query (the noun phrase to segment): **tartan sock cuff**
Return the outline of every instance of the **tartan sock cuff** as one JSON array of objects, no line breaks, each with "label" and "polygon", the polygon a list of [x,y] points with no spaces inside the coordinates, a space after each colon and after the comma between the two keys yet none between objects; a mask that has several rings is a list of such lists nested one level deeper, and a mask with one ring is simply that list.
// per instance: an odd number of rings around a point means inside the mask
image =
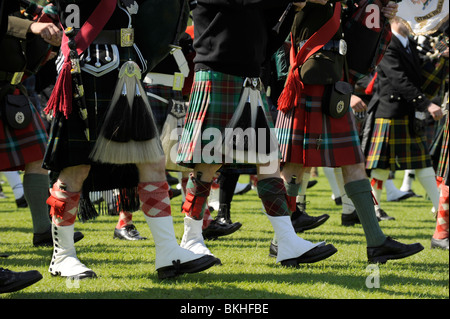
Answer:
[{"label": "tartan sock cuff", "polygon": [[138,184],[138,191],[142,212],[149,217],[160,217],[171,216],[171,210],[169,194],[169,186],[166,180],[159,182],[146,182]]},{"label": "tartan sock cuff", "polygon": [[285,187],[287,195],[290,196],[296,197],[298,195],[301,185],[301,184],[286,183],[285,181]]},{"label": "tartan sock cuff", "polygon": [[257,182],[259,183],[257,185],[258,194],[263,204],[267,214],[270,216],[290,216],[290,210],[287,203],[286,196],[286,190],[284,182],[281,178],[268,178]]},{"label": "tartan sock cuff", "polygon": [[185,197],[185,201],[182,207],[184,213],[188,216],[192,218],[200,221],[203,217],[206,205],[206,200],[209,195],[212,183],[203,182],[195,178],[191,175],[188,182],[187,187],[187,192]]},{"label": "tartan sock cuff", "polygon": [[284,182],[281,178],[267,178],[262,180],[258,180],[257,187],[258,195],[260,198],[270,196],[277,195],[281,195],[285,196],[286,194],[286,188]]},{"label": "tartan sock cuff", "polygon": [[204,197],[208,197],[210,193],[212,182],[203,182],[191,175],[187,183],[186,188],[187,193],[191,193],[195,196]]}]

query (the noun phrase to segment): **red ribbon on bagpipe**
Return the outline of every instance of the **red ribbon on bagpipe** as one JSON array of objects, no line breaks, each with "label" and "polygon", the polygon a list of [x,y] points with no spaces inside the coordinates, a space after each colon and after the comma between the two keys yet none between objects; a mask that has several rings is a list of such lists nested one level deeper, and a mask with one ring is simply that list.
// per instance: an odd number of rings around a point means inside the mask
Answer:
[{"label": "red ribbon on bagpipe", "polygon": [[341,8],[341,3],[336,1],[334,13],[331,19],[324,24],[321,28],[310,37],[306,43],[302,46],[297,55],[295,55],[295,46],[293,37],[291,32],[291,40],[290,63],[291,67],[287,78],[285,86],[278,100],[278,110],[286,112],[292,108],[293,106],[298,104],[298,100],[304,87],[299,74],[299,67],[312,55],[319,50],[335,35],[339,28],[340,24]]},{"label": "red ribbon on bagpipe", "polygon": [[[72,81],[71,70],[72,66],[69,55],[70,51],[69,44],[69,39],[67,35],[63,33],[63,37],[61,45],[61,50],[65,58],[64,62],[53,91],[51,95],[44,111],[48,114],[52,111],[55,112],[62,112],[67,119],[72,110]],[[83,25],[75,37],[76,46],[76,50],[79,55],[85,51],[98,35],[112,15],[116,7],[117,1],[115,0],[101,0],[101,1],[88,19]]]}]

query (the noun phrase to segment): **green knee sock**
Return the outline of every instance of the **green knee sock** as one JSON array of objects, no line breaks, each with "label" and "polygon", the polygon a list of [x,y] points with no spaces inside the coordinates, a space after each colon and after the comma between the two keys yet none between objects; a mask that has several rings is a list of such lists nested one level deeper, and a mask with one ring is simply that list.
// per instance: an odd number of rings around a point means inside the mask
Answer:
[{"label": "green knee sock", "polygon": [[33,228],[33,233],[43,233],[49,230],[51,226],[48,207],[46,201],[49,196],[48,192],[49,188],[49,179],[47,175],[39,174],[24,174],[23,181],[24,195],[26,199],[30,209],[32,218]]},{"label": "green knee sock", "polygon": [[347,196],[352,200],[365,233],[368,248],[369,247],[375,247],[383,244],[386,238],[379,225],[375,212],[372,194],[371,193],[372,189],[368,179],[361,180],[350,182],[344,185]]}]

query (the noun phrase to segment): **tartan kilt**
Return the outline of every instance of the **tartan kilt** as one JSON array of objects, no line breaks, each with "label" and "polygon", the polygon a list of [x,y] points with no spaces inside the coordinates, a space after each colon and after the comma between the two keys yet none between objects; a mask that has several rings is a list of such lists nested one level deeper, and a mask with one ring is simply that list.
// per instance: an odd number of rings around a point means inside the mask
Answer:
[{"label": "tartan kilt", "polygon": [[[183,132],[180,141],[178,150],[177,163],[180,165],[193,168],[197,164],[201,163],[216,164],[224,164],[223,167],[230,168],[245,168],[255,167],[251,164],[241,163],[225,163],[224,157],[219,161],[205,162],[204,156],[201,156],[203,148],[215,139],[207,134],[202,134],[208,129],[218,129],[224,137],[225,135],[225,129],[232,118],[238,107],[243,89],[245,77],[235,76],[213,71],[202,70],[196,72],[193,86],[191,92],[190,101],[185,120]],[[264,90],[261,93],[264,114],[270,128],[274,128],[272,119]]]},{"label": "tartan kilt", "polygon": [[40,116],[38,112],[34,106],[32,106],[32,121],[26,128],[19,130],[12,129],[11,127],[0,118],[0,171],[7,171],[24,170],[26,164],[44,159],[44,155],[48,138],[47,132]]},{"label": "tartan kilt", "polygon": [[432,166],[431,157],[428,150],[426,135],[416,136],[410,133],[409,119],[408,115],[403,117],[391,119],[377,118],[375,120],[370,145],[366,159],[366,169],[389,169],[392,171],[410,169],[419,169]]},{"label": "tartan kilt", "polygon": [[[83,84],[85,93],[86,106],[88,114],[88,123],[90,134],[89,142],[84,133],[85,125],[75,108],[67,118],[60,112],[56,113],[52,121],[47,148],[44,158],[43,167],[57,174],[66,167],[81,165],[90,165],[91,167],[88,178],[84,181],[83,192],[128,188],[132,188],[137,186],[139,179],[138,170],[134,163],[126,164],[95,163],[89,157],[98,137],[107,114],[118,78],[118,70],[114,70],[99,77],[94,76],[82,71]],[[126,48],[122,48],[120,55],[121,62],[135,60],[134,53]]]},{"label": "tartan kilt", "polygon": [[448,114],[444,126],[443,137],[440,156],[437,165],[437,176],[441,176],[444,180],[448,182],[449,166],[449,155],[448,151],[449,135],[449,119]]},{"label": "tartan kilt", "polygon": [[300,97],[300,105],[294,107],[286,113],[279,110],[275,127],[282,157],[282,163],[295,163],[302,164],[306,167],[337,167],[364,162],[364,157],[361,151],[358,133],[353,114],[349,111],[342,117],[338,119],[330,117],[322,112],[322,99],[324,86],[314,85],[306,85]]},{"label": "tartan kilt", "polygon": [[[169,110],[169,105],[166,103],[148,94],[148,100],[149,100],[154,117],[159,133],[161,134],[162,128],[167,118]],[[144,87],[145,91],[163,98],[167,100],[172,100],[183,101],[182,91],[176,91],[171,87],[160,85],[151,85],[145,84]]]}]

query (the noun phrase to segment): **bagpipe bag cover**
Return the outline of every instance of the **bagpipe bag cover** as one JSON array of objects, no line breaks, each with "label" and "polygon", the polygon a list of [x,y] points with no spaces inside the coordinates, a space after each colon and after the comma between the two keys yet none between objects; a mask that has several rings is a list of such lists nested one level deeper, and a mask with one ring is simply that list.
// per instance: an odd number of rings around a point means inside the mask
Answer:
[{"label": "bagpipe bag cover", "polygon": [[179,36],[183,33],[186,28],[189,15],[189,7],[186,0],[146,0],[139,4],[139,10],[134,20],[135,34],[135,41],[147,61],[148,67],[148,72],[152,69],[170,53],[170,45],[178,45]]}]

